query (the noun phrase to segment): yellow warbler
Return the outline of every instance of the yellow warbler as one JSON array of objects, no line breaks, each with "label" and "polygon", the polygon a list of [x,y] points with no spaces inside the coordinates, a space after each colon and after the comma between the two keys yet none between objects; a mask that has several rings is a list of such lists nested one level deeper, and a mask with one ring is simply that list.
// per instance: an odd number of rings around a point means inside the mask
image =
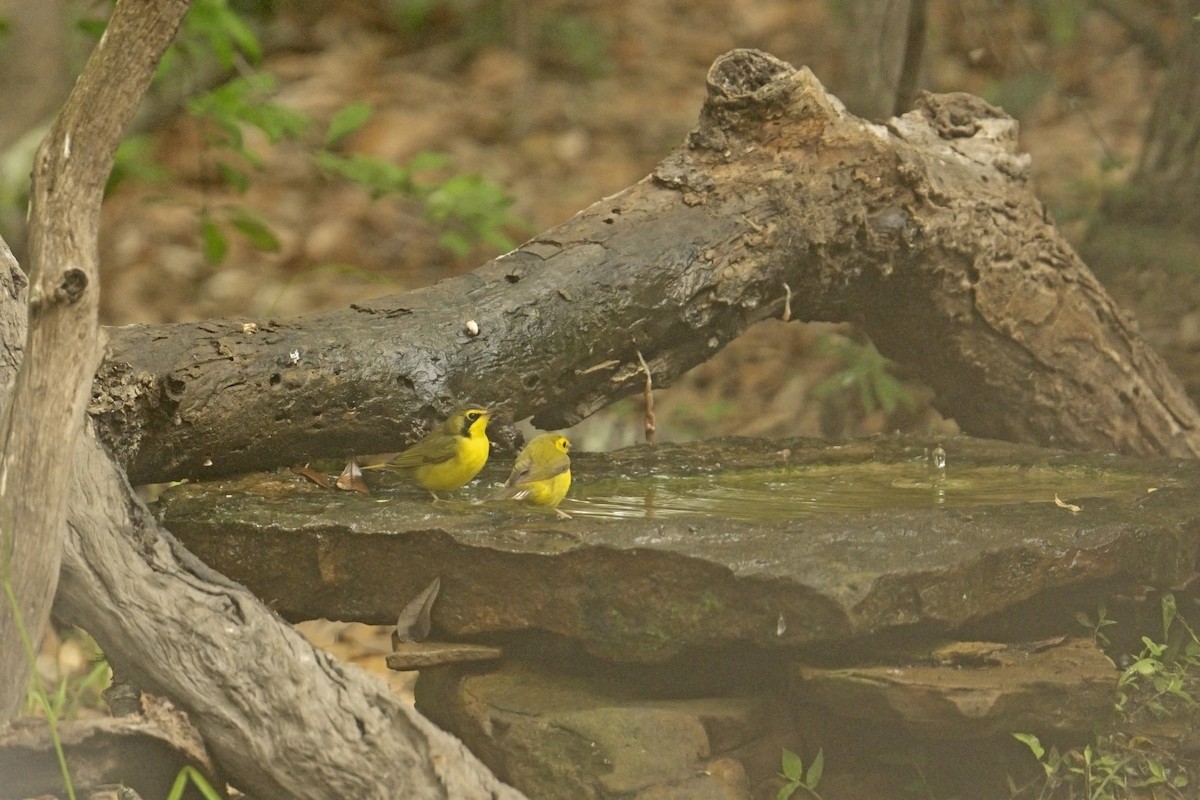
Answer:
[{"label": "yellow warbler", "polygon": [[487,498],[488,500],[513,499],[540,506],[553,507],[559,516],[569,518],[568,514],[556,508],[567,493],[571,483],[570,460],[569,455],[570,441],[560,434],[542,434],[533,438],[519,454],[505,486]]},{"label": "yellow warbler", "polygon": [[459,409],[415,444],[385,463],[364,468],[398,469],[408,473],[418,485],[431,492],[436,502],[439,498],[436,492],[456,490],[469,482],[483,469],[491,447],[485,431],[491,412],[479,406],[469,405]]}]

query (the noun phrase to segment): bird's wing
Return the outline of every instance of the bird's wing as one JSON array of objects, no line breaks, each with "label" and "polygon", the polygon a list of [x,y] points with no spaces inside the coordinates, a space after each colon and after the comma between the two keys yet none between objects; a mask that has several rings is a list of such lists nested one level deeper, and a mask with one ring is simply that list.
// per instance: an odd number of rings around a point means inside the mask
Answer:
[{"label": "bird's wing", "polygon": [[387,466],[399,468],[413,468],[447,461],[455,456],[457,443],[454,436],[440,436],[421,441],[394,457]]},{"label": "bird's wing", "polygon": [[514,466],[514,470],[506,484],[509,487],[515,487],[534,482],[552,478],[568,470],[570,465],[569,457],[560,456],[541,464],[534,464],[531,459],[523,466],[519,463]]},{"label": "bird's wing", "polygon": [[552,459],[551,463],[535,466],[533,458],[529,453],[522,453],[518,458],[505,485],[485,497],[484,501],[504,500],[522,496],[526,490],[525,487],[532,482],[551,478],[569,469],[569,458],[564,457]]}]

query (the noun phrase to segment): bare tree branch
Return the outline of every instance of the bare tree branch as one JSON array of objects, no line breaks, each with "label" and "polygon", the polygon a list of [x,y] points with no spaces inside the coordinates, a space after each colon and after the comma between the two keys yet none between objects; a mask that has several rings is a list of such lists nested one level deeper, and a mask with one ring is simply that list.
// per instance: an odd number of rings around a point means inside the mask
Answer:
[{"label": "bare tree branch", "polygon": [[10,720],[24,696],[28,662],[15,632],[19,613],[34,642],[41,642],[58,579],[68,497],[65,491],[100,348],[98,320],[98,224],[103,191],[120,138],[187,9],[187,1],[126,0],[117,6],[105,34],[95,47],[80,78],[38,152],[34,167],[30,235],[31,260],[27,340],[14,387],[0,419],[3,459],[0,466],[0,566],[15,592],[16,608],[5,602],[0,612],[0,720]]},{"label": "bare tree branch", "polygon": [[210,753],[236,786],[256,797],[377,799],[438,798],[445,800],[520,800],[522,794],[503,784],[457,739],[436,727],[376,678],[315,648],[245,588],[208,569],[161,528],[133,494],[124,476],[94,439],[86,434],[74,449],[76,461],[69,493],[73,499],[56,612],[87,630],[100,642],[113,669],[149,692],[165,696],[184,709],[203,736]]}]

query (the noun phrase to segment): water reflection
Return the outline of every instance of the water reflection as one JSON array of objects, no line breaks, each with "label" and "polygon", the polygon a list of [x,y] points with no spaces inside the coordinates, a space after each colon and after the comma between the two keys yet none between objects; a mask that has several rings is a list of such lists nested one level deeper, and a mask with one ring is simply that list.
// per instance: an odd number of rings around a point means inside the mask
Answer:
[{"label": "water reflection", "polygon": [[682,516],[714,516],[745,521],[779,521],[821,514],[858,512],[871,509],[949,507],[1029,502],[1052,502],[1055,494],[1062,498],[1140,496],[1149,489],[1145,476],[1090,468],[1010,467],[946,467],[944,451],[939,462],[934,451],[927,459],[901,464],[869,464],[726,472],[708,476],[627,478],[592,482],[576,480],[567,509],[574,515],[619,518],[648,518]]}]

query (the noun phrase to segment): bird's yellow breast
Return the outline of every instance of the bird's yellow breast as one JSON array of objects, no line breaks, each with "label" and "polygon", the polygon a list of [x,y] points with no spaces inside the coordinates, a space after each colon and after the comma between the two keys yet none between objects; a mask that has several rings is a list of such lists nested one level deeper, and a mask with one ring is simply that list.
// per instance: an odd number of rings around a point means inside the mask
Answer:
[{"label": "bird's yellow breast", "polygon": [[571,483],[571,472],[567,470],[548,479],[533,481],[522,486],[523,495],[522,499],[531,504],[542,506],[556,506],[565,498]]},{"label": "bird's yellow breast", "polygon": [[416,467],[413,471],[413,478],[418,485],[430,491],[450,491],[462,487],[478,474],[488,459],[490,444],[485,433],[472,429],[470,436],[458,436],[455,440],[455,456],[445,461]]}]

